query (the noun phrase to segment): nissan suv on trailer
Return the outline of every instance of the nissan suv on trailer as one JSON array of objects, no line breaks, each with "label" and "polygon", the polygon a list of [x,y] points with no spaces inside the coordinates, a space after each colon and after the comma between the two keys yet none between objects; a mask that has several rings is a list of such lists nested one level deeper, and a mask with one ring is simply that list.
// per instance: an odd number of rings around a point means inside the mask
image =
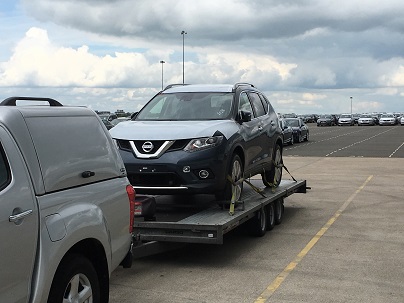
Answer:
[{"label": "nissan suv on trailer", "polygon": [[229,200],[234,196],[238,200],[242,190],[242,182],[235,183],[230,181],[228,175],[234,181],[261,173],[265,186],[276,186],[280,183],[282,174],[282,134],[276,112],[264,94],[252,85],[245,83],[238,83],[234,85],[171,85],[152,98],[131,121],[120,123],[109,131],[116,142],[126,167],[128,177],[137,193],[158,194],[177,194],[181,193],[196,194],[215,194],[218,200]]}]

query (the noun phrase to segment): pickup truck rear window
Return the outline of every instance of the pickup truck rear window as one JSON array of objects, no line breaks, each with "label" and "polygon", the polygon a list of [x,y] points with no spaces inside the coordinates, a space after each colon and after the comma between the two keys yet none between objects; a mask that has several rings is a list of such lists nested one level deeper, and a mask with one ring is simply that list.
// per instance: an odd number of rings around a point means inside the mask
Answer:
[{"label": "pickup truck rear window", "polygon": [[0,190],[2,190],[9,184],[11,176],[9,167],[4,151],[3,147],[0,143]]}]

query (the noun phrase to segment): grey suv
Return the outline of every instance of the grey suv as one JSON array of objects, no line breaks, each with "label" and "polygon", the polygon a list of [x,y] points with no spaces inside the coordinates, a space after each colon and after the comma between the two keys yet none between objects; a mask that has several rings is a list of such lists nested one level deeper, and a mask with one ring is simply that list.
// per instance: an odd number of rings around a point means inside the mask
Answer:
[{"label": "grey suv", "polygon": [[[135,193],[126,176],[125,167],[107,130],[97,115],[89,109],[63,106],[55,100],[46,98],[14,97],[4,100],[0,106],[0,302],[35,302],[39,303],[72,302],[109,302],[109,279],[111,272],[120,264],[128,268],[131,263],[131,231],[133,220],[130,210],[134,208]],[[17,106],[21,100],[35,105],[35,101],[48,102],[51,106]]]},{"label": "grey suv", "polygon": [[151,99],[131,121],[121,123],[109,131],[116,141],[127,170],[129,180],[138,193],[157,194],[176,194],[180,193],[201,194],[215,194],[218,200],[230,200],[234,193],[238,199],[242,190],[242,183],[236,184],[229,181],[228,176],[234,181],[261,173],[265,186],[279,185],[282,174],[282,134],[276,113],[268,100],[263,93],[250,84],[238,83],[234,85],[171,85]]}]

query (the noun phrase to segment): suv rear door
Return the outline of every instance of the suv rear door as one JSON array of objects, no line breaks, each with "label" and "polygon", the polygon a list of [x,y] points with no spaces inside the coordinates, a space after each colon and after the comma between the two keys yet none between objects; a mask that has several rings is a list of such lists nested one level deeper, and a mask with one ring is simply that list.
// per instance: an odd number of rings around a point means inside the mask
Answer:
[{"label": "suv rear door", "polygon": [[[34,195],[28,173],[16,144],[6,130],[0,126],[0,267],[1,271],[0,278],[0,294],[1,302],[27,302],[30,289],[32,273],[34,265],[38,230],[38,214]],[[14,216],[19,214],[23,217],[19,219]]]}]

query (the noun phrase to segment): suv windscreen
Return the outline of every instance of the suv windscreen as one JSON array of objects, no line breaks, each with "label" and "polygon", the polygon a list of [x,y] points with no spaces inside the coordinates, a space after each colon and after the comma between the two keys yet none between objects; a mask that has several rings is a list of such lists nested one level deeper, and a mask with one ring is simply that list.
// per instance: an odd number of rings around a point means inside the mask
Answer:
[{"label": "suv windscreen", "polygon": [[148,103],[143,108],[136,117],[136,120],[151,120],[155,121],[182,120],[217,120],[230,119],[233,100],[233,93],[194,92],[196,93],[179,93],[159,94]]}]

